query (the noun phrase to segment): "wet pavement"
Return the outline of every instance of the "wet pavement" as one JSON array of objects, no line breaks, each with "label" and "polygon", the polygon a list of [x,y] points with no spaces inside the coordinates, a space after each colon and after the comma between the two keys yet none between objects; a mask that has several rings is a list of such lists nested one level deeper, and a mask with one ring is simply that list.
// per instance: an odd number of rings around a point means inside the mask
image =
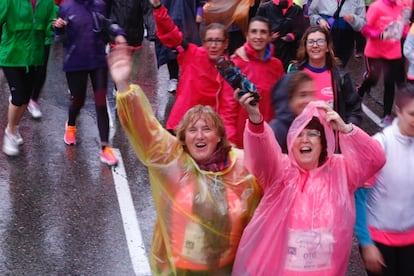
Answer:
[{"label": "wet pavement", "polygon": [[[108,92],[108,99],[112,121],[111,134],[113,147],[117,149],[122,159],[122,166],[112,169],[100,163],[99,158],[100,143],[97,128],[92,92],[88,92],[87,102],[78,119],[78,145],[70,147],[64,144],[63,137],[69,99],[65,77],[61,69],[63,50],[60,43],[55,43],[51,50],[47,81],[39,102],[44,116],[39,120],[33,120],[27,112],[20,125],[20,131],[25,142],[18,157],[8,157],[0,152],[0,275],[148,275],[148,266],[139,262],[140,249],[149,254],[155,215],[146,169],[137,160],[116,117],[113,97]],[[167,80],[167,68],[156,69],[153,43],[146,42],[143,48],[137,52],[136,59],[141,61],[134,64],[136,73],[133,81],[140,84],[149,98],[160,121],[164,123],[166,114],[175,98],[166,92]],[[0,135],[2,139],[7,122],[8,86],[0,69]],[[347,275],[354,276],[364,275],[355,240]],[[347,66],[358,83],[364,69],[362,59],[354,59]],[[371,135],[380,128],[365,117],[363,126]],[[378,114],[382,109],[374,100],[368,98],[363,101]],[[129,234],[136,223],[139,228],[135,236],[142,235],[142,243]],[[379,99],[379,89],[371,94]],[[132,200],[130,208],[126,207],[130,196]],[[121,187],[122,179],[128,185]]]}]

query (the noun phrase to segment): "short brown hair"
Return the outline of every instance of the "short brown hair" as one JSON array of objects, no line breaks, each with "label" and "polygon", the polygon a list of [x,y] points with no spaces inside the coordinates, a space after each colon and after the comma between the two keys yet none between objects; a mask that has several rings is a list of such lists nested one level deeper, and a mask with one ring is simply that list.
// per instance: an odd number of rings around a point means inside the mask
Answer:
[{"label": "short brown hair", "polygon": [[292,74],[290,76],[287,85],[288,99],[291,100],[299,86],[303,83],[305,82],[314,81],[313,79],[307,72],[303,71],[295,71],[288,74]]}]

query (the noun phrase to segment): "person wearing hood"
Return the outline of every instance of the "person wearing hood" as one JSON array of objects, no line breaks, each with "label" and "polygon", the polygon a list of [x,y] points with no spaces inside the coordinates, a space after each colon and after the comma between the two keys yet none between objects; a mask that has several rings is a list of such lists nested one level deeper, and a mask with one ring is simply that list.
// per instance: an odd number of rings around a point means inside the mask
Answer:
[{"label": "person wearing hood", "polygon": [[295,117],[302,113],[303,110],[310,101],[315,100],[315,86],[312,77],[307,73],[303,71],[295,71],[284,75],[275,85],[272,89],[272,101],[276,118],[270,121],[269,124],[273,131],[283,153],[287,153],[287,143],[286,141],[289,128]]},{"label": "person wearing hood", "polygon": [[90,78],[93,90],[98,127],[101,145],[100,152],[100,158],[101,162],[111,166],[117,164],[118,160],[109,144],[109,119],[106,100],[108,81],[108,70],[106,58],[105,47],[106,43],[110,41],[116,44],[127,43],[125,36],[125,32],[121,28],[106,17],[106,6],[104,1],[100,0],[68,0],[59,6],[58,18],[53,22],[53,26],[58,34],[67,33],[67,44],[63,67],[66,77],[69,90],[71,94],[71,102],[68,113],[68,120],[65,126],[65,131],[63,139],[67,145],[75,145],[77,139],[76,135],[77,131],[76,122],[81,109],[85,102],[87,90],[88,78]]},{"label": "person wearing hood", "polygon": [[[256,86],[257,90],[261,97],[259,104],[260,108],[266,122],[268,122],[274,118],[273,107],[271,99],[271,89],[274,83],[278,81],[282,76],[284,72],[282,62],[273,56],[273,51],[274,47],[271,43],[271,38],[270,27],[268,19],[260,16],[256,16],[251,19],[249,23],[246,35],[246,43],[240,48],[236,52],[240,54],[232,58],[236,66],[238,66],[243,74]],[[232,106],[231,117],[231,126],[236,138],[235,143],[238,148],[243,148],[243,133],[245,125],[245,121],[248,117],[247,112],[238,104],[237,100],[231,97]],[[233,91],[228,91],[232,93]]]},{"label": "person wearing hood", "polygon": [[[385,164],[385,154],[380,144],[358,127],[343,121],[337,112],[322,101],[311,101],[304,110],[293,122],[289,130],[287,141],[289,154],[283,154],[269,125],[264,121],[258,107],[248,103],[255,98],[246,93],[238,100],[249,114],[244,135],[245,167],[255,175],[264,192],[262,199],[250,222],[243,232],[233,268],[233,275],[328,275],[333,276],[346,275],[349,256],[351,251],[355,210],[353,195],[356,189],[377,172]],[[342,154],[334,154],[335,143],[334,130],[339,133]]]},{"label": "person wearing hood", "polygon": [[114,48],[109,54],[108,61],[112,77],[118,89],[117,95],[118,117],[138,158],[148,169],[150,182],[157,214],[155,224],[150,259],[150,263],[153,275],[230,275],[235,255],[243,230],[252,216],[261,196],[262,192],[254,177],[244,166],[243,151],[230,145],[221,117],[209,106],[197,105],[189,109],[178,126],[176,137],[167,131],[156,118],[148,99],[140,87],[129,82],[129,76],[131,72],[131,52],[125,44]]},{"label": "person wearing hood", "polygon": [[282,61],[285,71],[286,71],[289,64],[296,57],[296,53],[298,48],[299,42],[307,26],[307,24],[303,12],[302,7],[291,0],[273,0],[265,3],[261,4],[257,10],[256,15],[268,18],[271,28],[273,43],[275,47],[274,56],[278,58]]}]

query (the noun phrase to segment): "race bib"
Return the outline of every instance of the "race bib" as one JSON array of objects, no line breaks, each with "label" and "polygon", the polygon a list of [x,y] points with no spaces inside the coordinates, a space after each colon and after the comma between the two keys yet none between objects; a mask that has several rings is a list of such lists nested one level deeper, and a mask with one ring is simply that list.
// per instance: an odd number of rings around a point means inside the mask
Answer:
[{"label": "race bib", "polygon": [[205,253],[204,236],[204,232],[201,226],[195,223],[189,222],[186,227],[182,250],[181,255],[185,258],[199,264],[205,264],[207,259]]},{"label": "race bib", "polygon": [[314,271],[330,269],[331,268],[332,248],[334,241],[332,234],[325,229],[301,230],[289,229],[289,234],[287,258],[286,260],[285,269],[295,271]]}]

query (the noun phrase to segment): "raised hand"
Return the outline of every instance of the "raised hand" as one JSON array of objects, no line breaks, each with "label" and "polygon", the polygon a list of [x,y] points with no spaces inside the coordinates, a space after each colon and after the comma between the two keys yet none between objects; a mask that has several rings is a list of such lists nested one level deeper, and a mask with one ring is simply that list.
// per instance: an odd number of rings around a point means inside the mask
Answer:
[{"label": "raised hand", "polygon": [[325,106],[318,106],[318,108],[324,109],[326,112],[326,120],[331,126],[334,130],[337,130],[344,133],[348,133],[352,131],[353,127],[352,128],[352,124],[346,124],[337,112],[335,111],[327,105],[323,105]]},{"label": "raised hand", "polygon": [[131,72],[131,68],[132,48],[126,44],[120,44],[115,46],[107,56],[107,60],[109,68],[112,78],[116,85],[119,92],[123,92],[129,90],[129,77]]},{"label": "raised hand", "polygon": [[243,96],[239,97],[238,91],[239,93],[240,89],[236,89],[234,93],[234,97],[248,113],[250,121],[254,123],[260,123],[263,119],[259,109],[259,104],[251,105],[250,102],[255,100],[255,98],[250,94],[252,93],[245,93]]}]

